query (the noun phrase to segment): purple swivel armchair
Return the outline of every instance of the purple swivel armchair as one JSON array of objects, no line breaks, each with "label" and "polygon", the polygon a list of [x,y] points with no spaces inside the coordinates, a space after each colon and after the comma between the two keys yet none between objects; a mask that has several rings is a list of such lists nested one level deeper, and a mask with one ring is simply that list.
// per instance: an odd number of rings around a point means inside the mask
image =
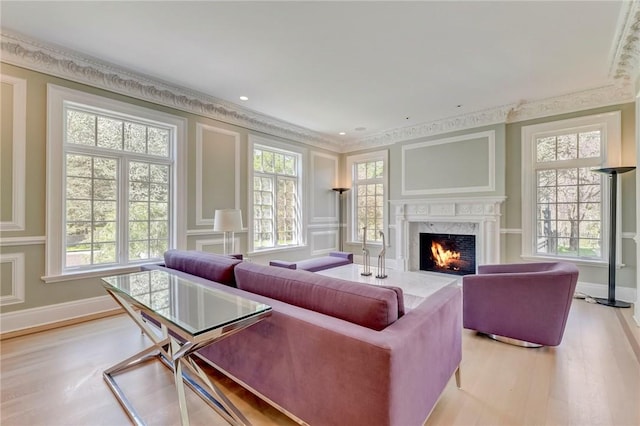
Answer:
[{"label": "purple swivel armchair", "polygon": [[480,332],[501,341],[527,347],[556,346],[561,342],[578,278],[578,269],[574,264],[563,262],[527,263],[478,266],[478,275],[468,275],[463,277],[463,327]]}]

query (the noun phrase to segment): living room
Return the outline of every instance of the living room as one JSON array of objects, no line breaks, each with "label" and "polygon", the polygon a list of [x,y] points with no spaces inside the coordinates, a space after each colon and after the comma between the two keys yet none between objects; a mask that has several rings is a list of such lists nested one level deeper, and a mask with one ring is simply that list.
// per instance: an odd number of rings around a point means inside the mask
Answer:
[{"label": "living room", "polygon": [[[307,4],[286,3],[242,4],[204,2],[199,14],[196,5],[114,4],[2,2],[2,133],[1,327],[3,339],[111,314],[116,307],[101,285],[102,276],[136,271],[142,263],[158,262],[167,248],[224,252],[226,233],[214,230],[216,210],[240,209],[243,227],[233,231],[234,251],[261,265],[273,260],[298,261],[340,250],[353,253],[356,263],[363,263],[362,223],[368,225],[367,246],[374,261],[382,250],[388,269],[403,271],[419,270],[415,236],[427,226],[434,232],[451,232],[452,223],[476,236],[476,264],[515,263],[567,258],[579,267],[578,293],[606,298],[609,280],[608,216],[603,212],[596,237],[587,232],[576,250],[572,233],[558,256],[562,238],[545,236],[554,244],[536,245],[539,199],[527,183],[536,172],[527,135],[561,133],[574,128],[606,128],[606,149],[586,168],[633,166],[638,162],[636,118],[637,68],[637,2],[554,4],[477,2],[473,5],[416,2],[412,4]],[[83,207],[63,205],[65,190],[60,184],[71,165],[63,140],[83,133],[86,117],[95,117],[98,136],[116,122],[135,124],[149,134],[167,135],[166,157],[156,164],[171,169],[169,179],[152,183],[151,190],[166,191],[166,228],[147,238],[144,250],[132,244],[110,249],[108,238],[88,246],[78,236],[97,238],[98,230],[82,231]],[[350,108],[345,99],[304,92],[297,98],[287,91],[268,108],[259,87],[294,81],[277,62],[287,51],[318,71],[306,80],[309,87],[338,83],[330,78],[321,82],[323,74],[336,71],[314,55],[314,45],[318,54],[355,43],[343,51],[383,55],[394,52],[423,57],[423,62],[393,57],[401,72],[387,80],[367,79],[368,61],[340,68],[346,83],[369,95]],[[257,51],[245,52],[233,44],[245,18],[258,28],[246,38],[252,40],[268,16],[272,32],[264,41],[280,40],[277,23],[293,26],[285,39],[293,44],[265,49],[262,73],[250,74],[253,85],[236,94],[214,81],[205,92],[199,77],[180,77],[181,60],[165,61],[167,68],[151,70],[148,64],[178,45],[195,58],[191,69],[201,68],[212,75],[225,59],[242,75],[257,64],[243,62],[242,56],[260,59]],[[503,68],[515,44],[536,41],[530,28],[496,52],[472,43],[474,30],[482,34],[490,24],[474,26],[472,16],[489,16],[498,41],[513,36],[518,17],[546,19],[553,13],[558,17],[547,26],[568,25],[553,35],[585,33],[586,45],[559,37],[554,59],[564,58],[574,66],[559,77],[526,68],[550,58],[522,55],[511,70]],[[619,299],[636,303],[627,311],[636,337],[639,322],[637,226],[638,174],[633,172],[618,176],[618,194],[616,292]],[[428,16],[431,21],[456,16],[450,36],[462,52],[445,58],[486,57],[482,62],[459,61],[464,66],[443,71],[459,86],[445,99],[422,73],[430,55],[419,55],[420,43],[401,49],[395,44],[413,36],[434,35],[416,25]],[[284,211],[286,236],[274,241],[266,208],[277,198],[269,187],[273,157],[296,165],[282,173],[283,197],[294,201],[296,208]],[[199,34],[175,32],[160,41],[162,27],[136,21],[116,23],[119,17],[156,13],[160,22],[184,12],[187,27],[207,27],[197,16],[216,16],[216,31],[230,31],[222,40],[217,32]],[[397,99],[375,97],[376,85],[407,90],[401,80],[408,79],[421,101],[404,105]],[[599,28],[599,40],[584,29],[570,27],[567,17],[579,13]],[[387,41],[378,31],[390,19],[407,19]],[[372,213],[355,208],[366,202],[356,188],[374,188]],[[484,74],[499,74],[504,86],[479,87]],[[607,212],[609,187],[603,177],[598,209]],[[367,104],[382,105],[370,118],[355,111]],[[363,178],[353,172],[360,164],[376,170]],[[126,41],[137,30],[145,35],[128,50]],[[576,72],[579,66],[596,68],[590,80]],[[101,218],[100,233],[108,231],[113,220]],[[109,257],[130,248],[128,260]],[[527,70],[526,78],[512,81],[510,75]],[[528,92],[517,92],[523,80],[531,85]],[[322,117],[310,104],[332,111]],[[110,25],[122,34],[106,37]],[[555,232],[561,232],[560,217],[554,217]],[[371,39],[371,50],[355,42]],[[274,69],[283,74],[281,82],[269,73]],[[632,385],[623,392],[628,396],[639,390]],[[592,322],[583,308],[581,321]],[[367,27],[361,38],[348,39]],[[126,56],[114,56],[115,46]],[[430,107],[416,112],[419,103]],[[86,155],[86,146],[74,152]],[[543,37],[536,42],[550,46]]]}]

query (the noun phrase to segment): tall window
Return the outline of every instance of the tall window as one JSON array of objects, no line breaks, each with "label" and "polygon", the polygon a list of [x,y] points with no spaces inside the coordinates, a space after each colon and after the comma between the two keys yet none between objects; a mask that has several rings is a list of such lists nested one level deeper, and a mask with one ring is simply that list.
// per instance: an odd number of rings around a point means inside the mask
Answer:
[{"label": "tall window", "polygon": [[254,250],[268,249],[295,246],[301,244],[301,218],[300,197],[301,155],[295,152],[260,144],[253,144],[253,246]]},{"label": "tall window", "polygon": [[[60,237],[52,246],[59,244],[61,256],[49,253],[49,258],[58,260],[49,273],[63,274],[124,266],[150,260],[161,259],[166,250],[175,246],[175,151],[178,129],[175,122],[150,120],[148,110],[121,107],[120,103],[54,86],[49,88],[52,98],[50,102],[50,120],[61,119],[49,136],[49,164],[53,166],[56,157],[60,158],[62,167],[53,167],[51,173],[60,175],[52,181],[49,193],[50,200],[59,192],[59,223],[54,212],[48,217],[49,226],[61,226],[60,232],[52,232],[52,238]],[[142,113],[138,117],[130,113]]]},{"label": "tall window", "polygon": [[363,241],[363,228],[366,228],[366,241],[375,243],[383,241],[381,234],[385,229],[385,220],[387,184],[387,160],[386,151],[349,157],[347,162],[350,169],[353,183],[352,198],[352,241]]},{"label": "tall window", "polygon": [[524,162],[524,197],[527,221],[523,221],[523,226],[528,226],[532,233],[526,235],[528,253],[535,256],[560,257],[599,261],[605,258],[606,225],[607,220],[604,216],[607,189],[603,175],[592,171],[606,163],[608,151],[615,152],[613,145],[617,139],[619,145],[619,114],[604,114],[523,128]]}]

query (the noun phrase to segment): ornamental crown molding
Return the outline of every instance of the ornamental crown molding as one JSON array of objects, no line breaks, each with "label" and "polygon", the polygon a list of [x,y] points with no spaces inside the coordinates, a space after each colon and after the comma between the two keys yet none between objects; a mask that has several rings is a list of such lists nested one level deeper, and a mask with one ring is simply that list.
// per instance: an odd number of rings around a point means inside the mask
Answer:
[{"label": "ornamental crown molding", "polygon": [[513,106],[508,105],[476,112],[406,127],[393,129],[364,137],[345,145],[345,151],[350,151],[379,146],[390,145],[399,142],[417,139],[430,136],[462,130],[497,124],[504,123]]},{"label": "ornamental crown molding", "polygon": [[8,63],[184,111],[204,116],[252,130],[292,140],[339,153],[349,152],[458,131],[493,125],[510,123],[636,101],[634,86],[640,66],[640,6],[638,0],[624,3],[620,19],[621,23],[616,39],[616,48],[613,52],[609,73],[613,83],[605,86],[539,100],[525,100],[512,104],[367,135],[351,141],[338,140],[326,135],[243,107],[211,96],[127,70],[89,56],[5,30],[1,32],[1,60]]},{"label": "ornamental crown molding", "polygon": [[637,0],[623,3],[623,8],[620,19],[622,23],[619,28],[616,38],[616,46],[611,60],[609,76],[617,80],[623,80],[632,84],[635,79],[638,75],[638,70],[640,66],[640,7]]},{"label": "ornamental crown molding", "polygon": [[199,92],[145,76],[86,55],[80,54],[61,47],[35,40],[17,33],[1,30],[1,60],[10,64],[74,81],[195,114],[204,116],[249,129],[297,141],[305,144],[335,151],[341,151],[341,143],[322,134]]}]

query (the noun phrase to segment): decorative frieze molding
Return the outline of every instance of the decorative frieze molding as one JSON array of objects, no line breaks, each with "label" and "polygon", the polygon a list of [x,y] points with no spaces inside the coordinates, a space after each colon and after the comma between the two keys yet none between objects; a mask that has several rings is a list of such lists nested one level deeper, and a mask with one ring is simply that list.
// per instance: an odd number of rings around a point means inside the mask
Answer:
[{"label": "decorative frieze molding", "polygon": [[521,102],[405,127],[388,130],[349,141],[339,140],[327,135],[253,111],[236,104],[127,70],[97,59],[70,51],[61,47],[34,40],[16,33],[3,30],[1,47],[2,61],[22,67],[90,85],[118,93],[200,115],[238,126],[340,153],[381,146],[457,131],[493,125],[520,121],[635,101],[633,85],[640,66],[640,7],[637,1],[625,2],[621,28],[617,37],[617,48],[612,56],[610,71],[611,84],[605,86],[545,99]]},{"label": "decorative frieze molding", "polygon": [[509,123],[568,113],[612,105],[634,102],[635,98],[633,89],[631,85],[620,82],[615,84],[597,88],[530,102],[525,102],[514,107],[507,118],[506,122]]},{"label": "decorative frieze molding", "polygon": [[394,129],[376,134],[370,135],[346,144],[344,150],[345,152],[371,147],[389,145],[398,142],[416,139],[455,131],[475,128],[503,123],[505,122],[513,107],[512,105],[509,105],[443,119],[417,125]]},{"label": "decorative frieze molding", "polygon": [[153,80],[145,76],[90,57],[76,53],[60,47],[34,40],[19,34],[3,30],[1,34],[2,40],[1,45],[2,61],[11,64],[82,83],[114,92],[215,119],[220,121],[296,141],[321,148],[340,151],[339,142],[319,133],[242,107],[205,94],[157,80]]},{"label": "decorative frieze molding", "polygon": [[638,1],[629,1],[622,3],[623,10],[621,19],[623,23],[618,31],[616,39],[616,48],[614,54],[611,59],[610,72],[610,76],[617,80],[625,80],[631,85],[638,74],[638,70],[640,63],[640,6]]}]

